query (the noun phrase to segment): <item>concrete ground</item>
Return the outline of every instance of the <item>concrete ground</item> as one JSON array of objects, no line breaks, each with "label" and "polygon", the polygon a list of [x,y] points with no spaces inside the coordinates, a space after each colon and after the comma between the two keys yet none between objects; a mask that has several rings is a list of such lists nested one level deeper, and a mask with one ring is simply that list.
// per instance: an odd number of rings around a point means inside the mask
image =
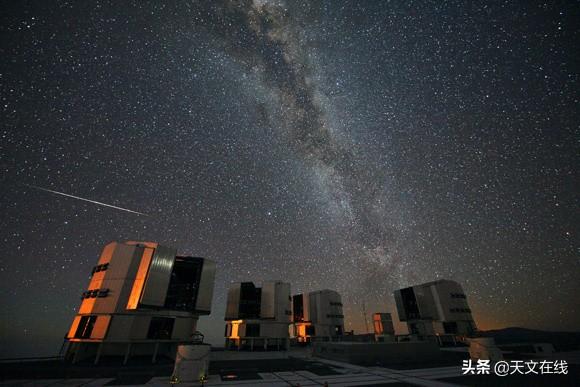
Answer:
[{"label": "concrete ground", "polygon": [[[300,386],[377,386],[447,386],[458,385],[481,386],[528,386],[532,385],[559,386],[575,386],[580,378],[580,353],[566,355],[569,360],[569,375],[517,375],[502,377],[491,375],[462,375],[461,364],[450,366],[428,367],[413,369],[396,369],[385,367],[363,367],[335,361],[311,358],[307,352],[238,353],[213,351],[210,366],[210,375],[204,386],[261,386],[265,387]],[[111,367],[105,372],[95,369],[85,366],[81,372],[63,374],[55,367],[53,377],[32,378],[35,376],[51,376],[45,368],[42,375],[35,373],[35,367],[31,364],[29,377],[20,373],[18,378],[10,377],[11,373],[4,365],[0,369],[0,386],[106,386],[170,386],[169,380],[172,368],[169,363],[155,366]],[[200,386],[200,383],[180,383],[179,386]]]}]

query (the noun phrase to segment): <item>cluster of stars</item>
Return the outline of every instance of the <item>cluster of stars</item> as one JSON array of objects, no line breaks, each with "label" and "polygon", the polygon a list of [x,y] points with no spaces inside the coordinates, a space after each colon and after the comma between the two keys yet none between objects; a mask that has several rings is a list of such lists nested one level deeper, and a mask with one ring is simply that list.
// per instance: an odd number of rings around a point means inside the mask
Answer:
[{"label": "cluster of stars", "polygon": [[[211,342],[220,344],[227,287],[234,281],[288,280],[295,292],[331,288],[343,294],[348,328],[363,331],[362,302],[369,312],[393,310],[392,290],[444,277],[462,283],[481,329],[516,326],[546,329],[574,329],[580,322],[580,312],[574,302],[580,291],[575,186],[579,100],[578,73],[574,65],[579,32],[575,4],[492,2],[488,4],[391,2],[296,2],[242,1],[232,8],[224,1],[177,3],[92,2],[18,3],[1,16],[2,51],[5,59],[0,66],[0,178],[2,245],[0,260],[3,316],[13,322],[1,334],[0,348],[19,348],[22,354],[55,353],[71,320],[101,247],[113,240],[151,240],[177,247],[179,252],[214,259],[218,265],[213,311],[199,326]],[[29,184],[147,213],[147,218],[29,188]]]}]

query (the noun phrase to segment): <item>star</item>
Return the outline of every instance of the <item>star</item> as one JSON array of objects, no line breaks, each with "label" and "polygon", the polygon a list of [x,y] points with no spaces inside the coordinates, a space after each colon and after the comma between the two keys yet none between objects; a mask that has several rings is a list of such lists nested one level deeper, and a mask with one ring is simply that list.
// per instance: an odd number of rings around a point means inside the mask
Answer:
[{"label": "star", "polygon": [[[230,282],[284,279],[297,291],[336,290],[342,295],[347,325],[358,332],[365,328],[360,306],[364,300],[368,312],[394,312],[393,290],[443,277],[462,283],[480,329],[514,326],[554,330],[573,330],[580,326],[580,310],[570,303],[580,291],[576,265],[578,249],[577,195],[571,183],[577,174],[578,79],[575,64],[578,33],[575,4],[519,4],[498,1],[484,4],[403,2],[386,6],[381,2],[344,2],[241,1],[235,5],[219,0],[207,2],[143,2],[118,4],[114,2],[14,2],[0,24],[4,60],[0,66],[2,128],[0,142],[2,256],[0,266],[4,312],[9,320],[0,350],[3,357],[54,355],[70,322],[103,246],[111,241],[146,240],[169,244],[181,253],[214,259],[218,270],[212,314],[200,319],[199,329],[210,343],[222,345],[225,300]],[[142,216],[30,189],[27,184],[149,214]]]}]

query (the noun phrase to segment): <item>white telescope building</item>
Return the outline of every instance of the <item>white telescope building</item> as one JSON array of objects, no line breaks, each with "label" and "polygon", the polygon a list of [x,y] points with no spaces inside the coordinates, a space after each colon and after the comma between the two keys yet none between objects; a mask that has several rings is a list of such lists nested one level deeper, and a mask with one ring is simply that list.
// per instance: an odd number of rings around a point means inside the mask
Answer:
[{"label": "white telescope building", "polygon": [[207,259],[177,255],[175,249],[150,242],[112,242],[105,246],[96,266],[92,269],[92,275],[87,291],[82,293],[80,307],[67,335],[68,345],[66,358],[74,362],[89,358],[97,363],[102,356],[122,356],[125,364],[132,355],[151,356],[153,363],[159,355],[174,358],[178,344],[191,342],[199,316],[210,314],[215,274],[215,263]]},{"label": "white telescope building", "polygon": [[227,304],[225,319],[226,323],[225,332],[225,345],[227,349],[235,348],[239,349],[243,348],[253,350],[259,348],[280,350],[289,348],[289,325],[291,321],[291,307],[290,284],[278,281],[263,282],[262,288],[257,287],[251,282],[245,282],[233,284],[228,291]]},{"label": "white telescope building", "polygon": [[306,343],[316,340],[323,340],[328,341],[335,337],[343,335],[344,329],[344,317],[342,307],[342,302],[340,294],[331,290],[322,290],[293,296],[293,335],[298,343]]},{"label": "white telescope building", "polygon": [[439,280],[398,290],[394,293],[399,319],[406,322],[410,333],[422,337],[447,335],[452,336],[471,336],[477,329],[469,307],[466,296],[460,284],[449,280]]}]

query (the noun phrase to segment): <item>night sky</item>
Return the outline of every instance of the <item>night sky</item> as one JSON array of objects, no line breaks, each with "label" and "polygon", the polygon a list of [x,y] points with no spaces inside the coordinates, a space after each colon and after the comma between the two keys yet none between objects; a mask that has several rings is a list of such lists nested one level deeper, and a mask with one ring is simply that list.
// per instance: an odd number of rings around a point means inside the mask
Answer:
[{"label": "night sky", "polygon": [[[3,1],[0,16],[0,171],[0,220],[1,356],[55,355],[72,320],[102,247],[112,240],[151,240],[177,248],[180,253],[211,258],[218,263],[212,316],[202,318],[199,328],[210,342],[222,345],[226,292],[230,282],[281,279],[291,283],[293,293],[329,288],[343,294],[346,330],[364,331],[363,300],[368,313],[394,310],[392,290],[445,277],[462,283],[480,329],[514,326],[552,330],[572,330],[580,328],[580,271],[578,202],[580,10],[577,2],[352,1],[295,2],[271,1],[28,1]],[[148,214],[144,216],[42,191],[32,185]]]}]

